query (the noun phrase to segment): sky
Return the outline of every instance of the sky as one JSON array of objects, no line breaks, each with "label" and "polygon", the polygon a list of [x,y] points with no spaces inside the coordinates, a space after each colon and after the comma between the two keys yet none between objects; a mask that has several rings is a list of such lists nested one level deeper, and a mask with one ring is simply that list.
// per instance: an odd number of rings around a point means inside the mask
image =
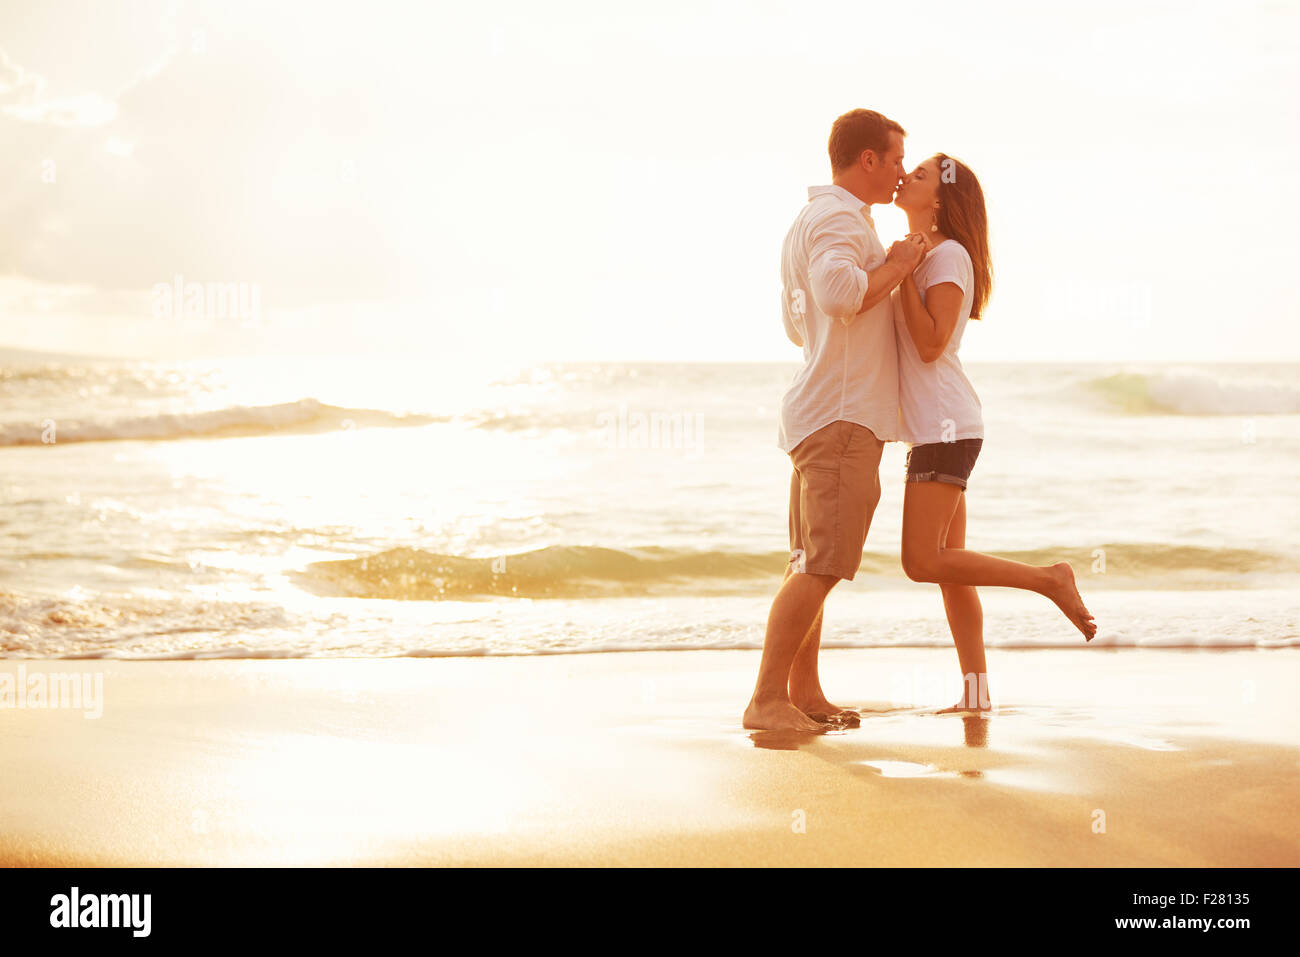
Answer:
[{"label": "sky", "polygon": [[[780,242],[813,185],[831,181],[825,143],[834,117],[856,106],[879,110],[905,126],[907,167],[940,150],[962,158],[980,178],[988,201],[996,286],[987,314],[962,340],[967,361],[1300,360],[1296,160],[1300,144],[1300,3],[1163,2],[878,4],[874,3],[304,3],[51,0],[0,4],[0,347],[146,357],[308,353],[428,355],[431,365],[487,360],[798,360],[780,324]],[[885,245],[907,231],[901,212],[877,206],[873,214]]]}]

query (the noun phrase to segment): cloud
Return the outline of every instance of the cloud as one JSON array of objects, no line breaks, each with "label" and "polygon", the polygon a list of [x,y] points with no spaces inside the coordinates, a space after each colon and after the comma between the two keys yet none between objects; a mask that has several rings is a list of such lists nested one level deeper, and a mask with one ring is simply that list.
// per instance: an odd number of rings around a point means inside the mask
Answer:
[{"label": "cloud", "polygon": [[112,99],[93,93],[47,99],[43,95],[48,83],[45,77],[27,70],[12,61],[4,50],[0,49],[0,109],[6,115],[28,123],[46,123],[58,126],[96,126],[111,122],[116,113],[116,106]]},{"label": "cloud", "polygon": [[44,123],[65,127],[98,126],[111,122],[116,114],[116,105],[110,100],[96,94],[87,94],[58,100],[6,106],[4,110],[6,114],[27,123]]},{"label": "cloud", "polygon": [[0,48],[0,106],[5,108],[30,106],[38,99],[45,84],[44,78],[28,71],[11,61],[4,50]]},{"label": "cloud", "polygon": [[268,47],[213,34],[201,52],[183,50],[138,72],[138,80],[111,100],[98,92],[45,101],[45,81],[4,58],[0,67],[0,136],[7,144],[0,158],[0,211],[7,225],[0,238],[0,275],[107,291],[146,288],[180,274],[199,280],[260,282],[268,304],[289,307],[393,297],[400,292],[401,263],[388,227],[399,198],[392,184],[350,176],[352,171],[378,168],[375,137],[366,137],[369,119],[343,73],[326,86],[293,73]]}]

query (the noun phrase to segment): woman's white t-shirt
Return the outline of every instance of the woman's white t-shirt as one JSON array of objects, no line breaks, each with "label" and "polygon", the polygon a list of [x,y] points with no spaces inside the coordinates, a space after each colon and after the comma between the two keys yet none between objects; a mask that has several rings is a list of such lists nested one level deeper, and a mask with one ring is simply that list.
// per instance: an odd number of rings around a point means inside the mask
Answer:
[{"label": "woman's white t-shirt", "polygon": [[[974,294],[974,268],[969,254],[959,242],[949,239],[931,249],[914,271],[913,277],[923,303],[930,287],[947,282],[956,283],[964,292],[960,316],[943,354],[931,364],[922,360],[908,331],[902,301],[895,302],[895,327],[899,373],[899,435],[901,440],[916,444],[951,442],[969,438],[983,438],[983,426],[980,401],[959,360],[958,353],[964,329],[971,313]],[[895,296],[901,295],[901,288],[894,291]]]}]

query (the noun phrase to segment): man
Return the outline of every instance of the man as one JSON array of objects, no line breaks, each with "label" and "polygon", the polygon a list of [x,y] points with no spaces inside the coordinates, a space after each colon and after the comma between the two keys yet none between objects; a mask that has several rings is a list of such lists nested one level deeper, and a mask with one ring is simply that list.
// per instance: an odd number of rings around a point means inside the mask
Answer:
[{"label": "man", "polygon": [[823,720],[855,721],[858,715],[829,703],[821,689],[817,667],[824,600],[839,579],[854,579],[880,491],[878,471],[884,441],[897,439],[898,385],[891,291],[918,265],[925,251],[919,236],[893,244],[887,254],[876,234],[869,206],[891,202],[903,175],[903,128],[875,111],[856,109],[837,118],[828,143],[833,185],[809,187],[809,200],[786,235],[782,253],[783,321],[790,340],[803,348],[805,362],[782,403],[779,445],[793,460],[789,509],[791,558],[769,615],[756,689],[742,719],[746,729],[817,731],[827,727]]}]

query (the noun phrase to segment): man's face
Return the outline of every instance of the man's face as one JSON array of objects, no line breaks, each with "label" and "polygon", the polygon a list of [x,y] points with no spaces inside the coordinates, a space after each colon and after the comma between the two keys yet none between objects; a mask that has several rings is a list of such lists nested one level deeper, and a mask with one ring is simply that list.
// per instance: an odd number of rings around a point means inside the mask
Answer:
[{"label": "man's face", "polygon": [[873,204],[887,204],[893,201],[895,191],[905,176],[904,162],[904,146],[902,134],[890,130],[888,148],[883,156],[873,154],[872,167],[870,172],[873,189]]}]

